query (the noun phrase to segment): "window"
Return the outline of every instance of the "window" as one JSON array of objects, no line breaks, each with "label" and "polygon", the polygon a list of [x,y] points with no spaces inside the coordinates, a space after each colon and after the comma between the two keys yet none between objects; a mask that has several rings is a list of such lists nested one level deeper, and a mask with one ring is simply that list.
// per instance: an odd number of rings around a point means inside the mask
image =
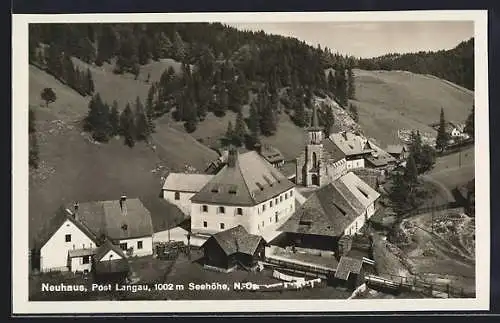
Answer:
[{"label": "window", "polygon": [[82,262],[84,264],[89,264],[90,262],[90,256],[84,256]]},{"label": "window", "polygon": [[138,241],[137,244],[137,249],[142,249],[143,247],[143,242],[142,241]]},{"label": "window", "polygon": [[125,251],[127,250],[127,243],[120,243],[120,248]]},{"label": "window", "polygon": [[224,223],[220,223],[220,229],[224,230],[223,229],[225,228],[225,224]]},{"label": "window", "polygon": [[65,237],[65,242],[71,242],[71,234],[66,234]]},{"label": "window", "polygon": [[174,197],[175,200],[180,200],[180,193],[179,192],[175,192]]},{"label": "window", "polygon": [[203,205],[202,207],[202,211],[204,212],[208,212],[208,206],[207,205]]},{"label": "window", "polygon": [[262,227],[266,226],[265,225],[264,221],[262,221]]},{"label": "window", "polygon": [[85,244],[82,244],[82,249],[85,249]]},{"label": "window", "polygon": [[265,203],[262,207],[262,208],[263,213],[266,209],[266,207]]},{"label": "window", "polygon": [[290,196],[293,196],[293,191],[294,190],[290,191]]},{"label": "window", "polygon": [[243,215],[243,211],[242,208],[237,208],[237,215]]},{"label": "window", "polygon": [[275,205],[279,204],[278,203],[278,198],[276,198],[275,201]]},{"label": "window", "polygon": [[221,206],[218,208],[218,213],[224,214],[225,212],[225,207]]},{"label": "window", "polygon": [[279,200],[280,198],[280,203],[283,202],[283,196],[280,196]]},{"label": "window", "polygon": [[270,202],[269,206],[272,207],[273,207],[273,201],[270,201]]},{"label": "window", "polygon": [[205,229],[208,225],[206,221],[203,222],[203,227],[205,227]]},{"label": "window", "polygon": [[285,193],[285,199],[288,199],[288,193]]}]

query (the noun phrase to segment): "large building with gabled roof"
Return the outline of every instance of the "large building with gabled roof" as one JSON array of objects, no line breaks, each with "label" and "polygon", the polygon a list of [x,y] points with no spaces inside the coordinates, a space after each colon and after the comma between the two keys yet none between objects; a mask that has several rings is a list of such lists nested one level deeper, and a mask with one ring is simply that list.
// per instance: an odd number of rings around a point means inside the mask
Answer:
[{"label": "large building with gabled roof", "polygon": [[258,234],[266,230],[275,228],[282,224],[295,210],[294,184],[285,177],[279,170],[274,167],[255,151],[238,154],[236,149],[231,148],[226,165],[195,194],[190,198],[191,206],[191,228],[193,233],[204,233],[211,234],[241,225],[251,234]]}]

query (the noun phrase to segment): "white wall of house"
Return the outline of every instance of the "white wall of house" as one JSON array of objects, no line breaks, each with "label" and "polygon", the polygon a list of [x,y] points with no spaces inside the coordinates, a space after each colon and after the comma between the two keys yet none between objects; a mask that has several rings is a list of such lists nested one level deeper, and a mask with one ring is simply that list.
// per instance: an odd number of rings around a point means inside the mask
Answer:
[{"label": "white wall of house", "polygon": [[[250,234],[257,234],[264,230],[275,228],[283,223],[285,219],[292,215],[295,210],[295,203],[294,190],[293,188],[264,202],[254,206],[236,206],[192,203],[191,210],[191,226],[192,232],[208,232],[212,233],[226,230],[241,224]],[[224,207],[224,213],[221,213],[220,207]],[[238,214],[238,208],[240,208],[242,215]]]},{"label": "white wall of house", "polygon": [[[89,237],[74,224],[67,219],[45,244],[40,251],[41,260],[40,269],[42,271],[59,270],[68,271],[68,251],[73,249],[88,248],[95,247],[95,244],[90,237]],[[71,241],[66,242],[66,235],[70,236]]]},{"label": "white wall of house", "polygon": [[[74,272],[80,271],[82,272],[86,270],[90,272],[91,270],[92,265],[91,256],[87,256],[83,257],[75,257],[71,258],[71,271]],[[88,263],[84,263],[84,258],[88,259]]]},{"label": "white wall of house", "polygon": [[[152,236],[147,236],[143,237],[130,239],[119,240],[120,245],[126,243],[127,245],[127,250],[133,247],[133,251],[132,256],[136,256],[140,257],[150,255],[154,254],[153,253],[153,241]],[[138,243],[142,241],[142,248],[138,249]],[[124,252],[127,256],[127,252],[125,249]]]},{"label": "white wall of house", "polygon": [[175,199],[176,191],[164,190],[163,191],[163,198],[169,202],[177,206],[182,211],[187,215],[189,215],[191,210],[191,200],[190,202],[191,197],[195,195],[195,192],[182,192],[178,191],[179,199]]},{"label": "white wall of house", "polygon": [[347,160],[346,163],[346,167],[348,170],[351,169],[359,168],[363,168],[365,167],[365,163],[364,158],[357,158],[359,159]]},{"label": "white wall of house", "polygon": [[372,216],[373,216],[375,212],[374,207],[374,203],[371,203],[367,208],[366,215],[367,213],[367,219],[368,219]]},{"label": "white wall of house", "polygon": [[352,235],[359,232],[361,228],[362,228],[366,221],[366,213],[363,213],[363,214],[359,216],[345,229],[344,234],[347,235]]}]

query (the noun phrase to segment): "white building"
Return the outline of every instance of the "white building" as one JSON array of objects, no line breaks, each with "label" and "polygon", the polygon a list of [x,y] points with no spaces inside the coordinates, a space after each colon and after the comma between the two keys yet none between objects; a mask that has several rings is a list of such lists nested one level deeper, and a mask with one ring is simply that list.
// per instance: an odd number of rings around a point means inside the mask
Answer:
[{"label": "white building", "polygon": [[163,198],[169,202],[177,206],[181,211],[187,215],[189,215],[191,210],[191,204],[190,199],[206,185],[213,177],[213,175],[197,174],[170,173],[165,180],[162,191]]},{"label": "white building", "polygon": [[87,271],[91,269],[92,258],[99,246],[99,242],[108,239],[125,251],[128,256],[144,256],[153,254],[153,245],[152,240],[153,228],[150,214],[139,199],[128,199],[123,195],[120,200],[108,201],[97,201],[77,203],[70,207],[62,207],[51,221],[42,231],[40,241],[40,271],[56,270]]},{"label": "white building", "polygon": [[[193,234],[211,234],[241,225],[251,234],[257,234],[279,227],[295,210],[294,184],[289,180],[255,151],[239,154],[235,149],[231,149],[225,166],[214,176],[200,175],[196,178],[191,174],[171,174],[173,179],[167,186],[168,194],[180,194],[178,202],[174,199],[173,203],[186,206],[182,200],[182,193],[188,191],[190,195],[203,180],[208,180],[190,199],[191,230]],[[175,182],[184,184],[175,185],[169,184]]]}]

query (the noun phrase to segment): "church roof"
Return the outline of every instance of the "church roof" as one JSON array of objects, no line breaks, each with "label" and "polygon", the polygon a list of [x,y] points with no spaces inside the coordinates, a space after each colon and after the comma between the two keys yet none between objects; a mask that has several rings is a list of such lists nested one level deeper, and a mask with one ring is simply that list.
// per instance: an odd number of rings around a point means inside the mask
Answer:
[{"label": "church roof", "polygon": [[230,205],[256,205],[294,187],[294,184],[285,177],[279,170],[275,168],[256,152],[252,151],[240,154],[234,151],[229,157],[228,162],[200,191],[191,198],[191,202]]}]

